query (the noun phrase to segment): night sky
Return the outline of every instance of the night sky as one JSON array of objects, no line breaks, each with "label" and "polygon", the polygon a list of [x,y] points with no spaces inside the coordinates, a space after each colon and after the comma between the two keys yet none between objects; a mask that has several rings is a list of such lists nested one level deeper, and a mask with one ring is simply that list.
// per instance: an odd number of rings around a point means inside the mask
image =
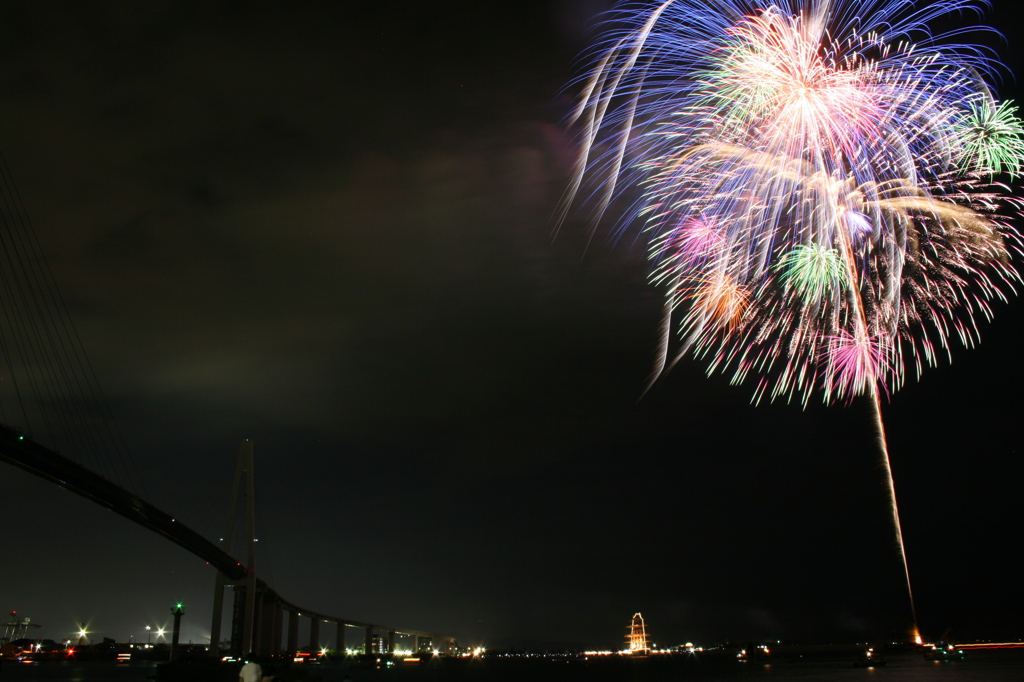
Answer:
[{"label": "night sky", "polygon": [[[421,0],[395,3],[175,2],[7,2],[0,7],[0,146],[152,503],[214,540],[222,535],[239,441],[250,438],[256,454],[258,573],[293,603],[335,616],[445,633],[481,645],[619,647],[631,614],[641,610],[658,645],[770,638],[853,640],[908,633],[911,623],[869,406],[749,405],[751,391],[686,360],[648,395],[638,400],[653,360],[661,308],[639,241],[609,239],[607,225],[588,243],[586,215],[574,214],[553,240],[551,215],[568,178],[573,142],[562,126],[594,16],[610,4],[599,0],[495,3],[476,0]],[[892,396],[884,411],[919,617],[925,636],[1020,638],[1021,393],[1024,302],[1011,299],[982,330],[982,342]],[[185,601],[184,640],[209,636],[214,571],[184,550],[65,490],[3,464],[0,612],[15,610],[44,626],[32,635],[67,638],[85,621],[96,637],[145,639],[144,627],[168,624],[173,602]],[[988,21],[1012,35],[1019,18],[998,8]],[[999,50],[1023,74],[1012,39]],[[999,94],[1015,98],[1019,86],[1008,76]]]}]

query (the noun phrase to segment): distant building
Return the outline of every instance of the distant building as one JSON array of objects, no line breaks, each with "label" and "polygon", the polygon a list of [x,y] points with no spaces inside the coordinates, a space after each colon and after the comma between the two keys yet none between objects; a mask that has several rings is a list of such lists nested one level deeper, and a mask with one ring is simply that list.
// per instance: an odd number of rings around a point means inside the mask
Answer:
[{"label": "distant building", "polygon": [[379,654],[388,653],[387,649],[388,643],[388,639],[382,635],[376,634],[371,636],[371,651],[368,653]]}]

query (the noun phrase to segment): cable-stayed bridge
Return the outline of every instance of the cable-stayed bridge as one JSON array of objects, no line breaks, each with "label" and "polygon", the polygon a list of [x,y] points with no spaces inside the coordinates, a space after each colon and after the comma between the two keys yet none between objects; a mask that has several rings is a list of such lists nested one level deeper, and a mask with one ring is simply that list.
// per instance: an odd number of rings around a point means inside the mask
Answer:
[{"label": "cable-stayed bridge", "polygon": [[[396,635],[412,637],[412,651],[418,651],[426,646],[448,652],[458,646],[454,638],[435,633],[349,619],[302,608],[284,598],[257,576],[255,571],[253,474],[252,443],[242,442],[235,478],[230,515],[225,536],[219,546],[143,499],[19,432],[0,424],[0,459],[110,509],[177,544],[211,565],[217,570],[210,647],[211,656],[218,656],[223,613],[224,587],[234,587],[234,602],[230,624],[231,654],[238,656],[250,653],[263,657],[292,654],[304,646],[315,652],[323,648],[345,649],[345,627],[359,628],[364,631],[364,651],[371,652],[375,639],[385,651],[394,651]],[[234,518],[240,496],[246,499],[248,562],[244,564],[227,553],[235,523]],[[310,619],[309,642],[298,642],[301,618]],[[335,628],[334,638],[321,629],[322,623]]]},{"label": "cable-stayed bridge", "polygon": [[[232,587],[234,598],[228,625],[231,653],[237,656],[251,653],[263,657],[290,654],[307,645],[314,652],[322,648],[344,649],[346,628],[360,628],[364,634],[364,650],[369,653],[377,641],[379,650],[394,651],[396,635],[412,636],[412,651],[428,647],[450,652],[457,644],[451,636],[344,618],[297,606],[277,593],[256,573],[252,443],[242,442],[225,536],[218,546],[147,500],[144,483],[137,475],[84,348],[4,160],[0,157],[0,373],[7,380],[0,384],[0,459],[108,508],[191,552],[216,569],[210,656],[220,656],[225,588]],[[245,563],[229,554],[239,502],[245,503],[247,556]],[[298,642],[301,619],[310,619],[309,642]],[[7,425],[22,423],[21,429]]]}]

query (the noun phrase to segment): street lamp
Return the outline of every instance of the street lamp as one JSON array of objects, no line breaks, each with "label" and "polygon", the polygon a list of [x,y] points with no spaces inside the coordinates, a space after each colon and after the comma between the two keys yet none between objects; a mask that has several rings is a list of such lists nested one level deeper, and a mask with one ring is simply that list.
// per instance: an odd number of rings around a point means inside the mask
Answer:
[{"label": "street lamp", "polygon": [[150,646],[151,642],[151,626],[147,625],[146,624],[145,628],[147,632],[147,648]]}]

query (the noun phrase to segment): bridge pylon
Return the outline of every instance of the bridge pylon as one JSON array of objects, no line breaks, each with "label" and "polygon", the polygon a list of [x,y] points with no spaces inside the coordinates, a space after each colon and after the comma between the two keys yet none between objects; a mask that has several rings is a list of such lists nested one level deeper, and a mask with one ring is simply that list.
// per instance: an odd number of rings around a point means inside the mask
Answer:
[{"label": "bridge pylon", "polygon": [[225,533],[221,542],[221,550],[229,552],[236,523],[236,515],[239,505],[239,496],[245,486],[246,543],[248,548],[246,573],[238,579],[233,579],[218,570],[216,577],[210,651],[211,657],[220,658],[220,638],[225,586],[234,586],[234,603],[231,633],[231,654],[238,657],[253,653],[260,655],[266,652],[255,650],[268,648],[271,643],[260,637],[254,643],[254,627],[257,604],[257,583],[255,571],[255,521],[253,455],[252,442],[246,439],[241,442],[232,490]]}]

